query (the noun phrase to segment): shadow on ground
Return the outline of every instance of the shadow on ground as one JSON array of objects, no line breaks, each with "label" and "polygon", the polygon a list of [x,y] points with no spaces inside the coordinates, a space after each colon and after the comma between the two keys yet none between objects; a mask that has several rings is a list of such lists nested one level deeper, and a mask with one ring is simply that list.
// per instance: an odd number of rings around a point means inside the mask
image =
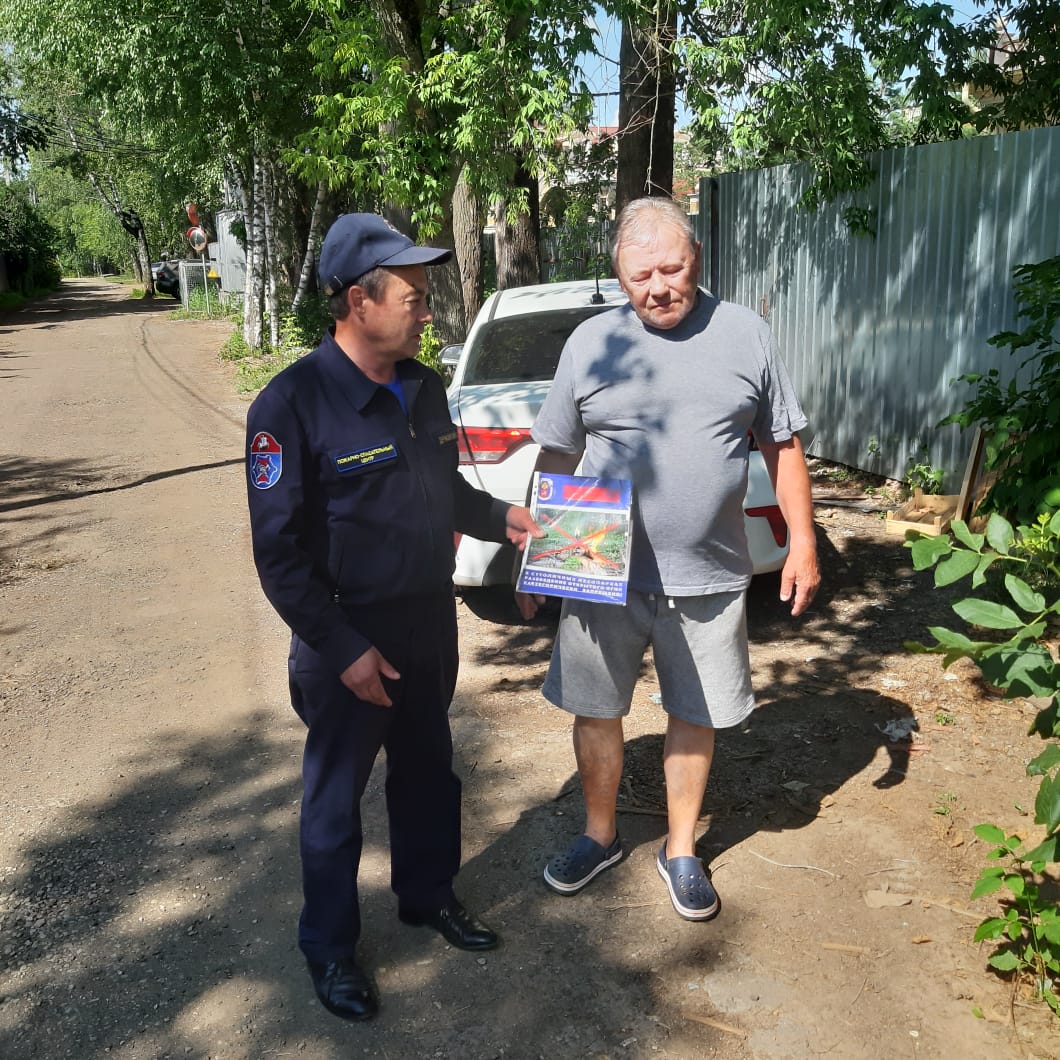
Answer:
[{"label": "shadow on ground", "polygon": [[[2,883],[4,928],[0,1055],[11,1060],[67,1058],[300,1055],[434,1056],[467,1058],[614,1055],[624,1041],[667,1042],[666,1018],[674,1003],[636,948],[646,912],[634,901],[601,907],[594,898],[557,899],[540,883],[541,866],[578,829],[580,794],[569,769],[559,791],[531,775],[524,782],[533,796],[513,821],[489,834],[470,810],[464,822],[481,839],[458,879],[459,892],[505,937],[501,950],[478,958],[449,949],[428,931],[400,926],[389,887],[382,772],[377,768],[367,792],[362,959],[378,981],[384,1003],[381,1018],[366,1026],[349,1027],[324,1012],[314,1001],[294,939],[300,898],[297,858],[299,729],[293,720],[263,709],[227,738],[148,745],[135,761],[100,763],[119,775],[106,802],[66,804],[55,811],[46,834],[29,837]],[[751,592],[750,620],[760,704],[747,730],[722,732],[706,803],[711,815],[699,849],[708,860],[759,832],[804,828],[830,793],[867,768],[880,791],[904,780],[905,752],[882,731],[889,722],[912,717],[908,703],[852,686],[911,634],[905,603],[926,588],[923,577],[906,570],[902,544],[849,540],[842,553],[822,548],[826,583],[811,616],[793,621],[776,599],[776,580],[760,579]],[[502,681],[539,684],[547,662],[556,615],[514,625],[510,602],[498,595],[467,600],[467,607],[497,607],[496,639],[469,648]],[[657,843],[666,821],[650,811],[663,805],[660,734],[628,741],[622,801],[649,813],[626,813],[620,818],[628,851]],[[669,914],[656,922],[655,944],[673,937],[670,966],[708,970],[730,960],[733,934],[689,933]],[[511,784],[510,766],[483,752],[491,736],[486,727],[457,751],[470,806]],[[493,716],[489,691],[471,713]],[[696,1041],[717,1041],[701,1026]]]},{"label": "shadow on ground", "polygon": [[[551,802],[534,807],[468,862],[457,884],[463,897],[503,933],[503,949],[484,956],[455,952],[429,931],[400,926],[388,884],[382,771],[374,773],[365,801],[367,834],[362,892],[366,926],[360,956],[379,984],[384,1006],[380,1019],[364,1026],[348,1026],[325,1012],[314,1000],[294,938],[300,900],[297,863],[298,731],[262,711],[226,740],[190,740],[146,748],[137,759],[105,764],[117,772],[114,797],[94,804],[74,803],[55,813],[46,833],[26,840],[16,869],[7,871],[2,886],[4,939],[0,975],[0,1055],[7,1060],[104,1060],[108,1057],[252,1057],[292,1055],[478,1058],[597,1055],[633,1034],[660,1033],[650,1017],[659,1007],[654,978],[611,936],[619,923],[594,907],[558,901],[540,884],[540,861],[556,838]],[[483,793],[498,789],[505,777],[487,766],[476,770],[473,787]],[[690,941],[698,962],[709,961],[718,942]],[[477,748],[465,748],[457,767],[465,774]],[[559,966],[578,974],[556,975]]]},{"label": "shadow on ground", "polygon": [[[46,328],[77,320],[124,314],[165,314],[181,307],[180,301],[166,296],[157,296],[153,299],[129,297],[129,288],[100,279],[65,282],[59,289],[44,298],[32,301],[15,310],[0,311],[0,336],[19,328],[31,327]],[[0,358],[10,357],[10,352],[0,351]]]}]

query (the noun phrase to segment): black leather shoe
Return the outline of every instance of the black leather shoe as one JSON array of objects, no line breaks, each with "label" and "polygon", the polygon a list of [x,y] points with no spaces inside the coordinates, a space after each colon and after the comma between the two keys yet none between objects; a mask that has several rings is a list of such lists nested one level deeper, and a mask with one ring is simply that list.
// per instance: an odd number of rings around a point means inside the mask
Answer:
[{"label": "black leather shoe", "polygon": [[413,911],[399,909],[399,919],[404,923],[416,926],[428,926],[439,932],[449,944],[462,950],[481,951],[494,949],[499,943],[499,937],[467,911],[457,899],[452,898],[440,909],[428,911]]},{"label": "black leather shoe", "polygon": [[326,1009],[338,1017],[353,1021],[364,1021],[372,1018],[377,1014],[379,1006],[370,981],[352,958],[325,963],[307,962],[317,997]]}]

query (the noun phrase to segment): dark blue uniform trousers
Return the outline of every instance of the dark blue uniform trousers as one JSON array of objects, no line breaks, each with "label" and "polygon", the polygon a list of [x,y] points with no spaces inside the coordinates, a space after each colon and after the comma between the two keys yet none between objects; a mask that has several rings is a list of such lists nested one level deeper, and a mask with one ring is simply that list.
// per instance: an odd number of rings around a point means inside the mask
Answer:
[{"label": "dark blue uniform trousers", "polygon": [[386,792],[391,856],[391,885],[401,909],[418,912],[440,907],[452,894],[452,882],[460,866],[460,781],[452,770],[452,742],[447,713],[455,687],[458,664],[455,600],[450,592],[439,595],[346,610],[352,621],[401,675],[398,681],[383,680],[394,706],[382,707],[359,700],[302,640],[293,637],[288,670],[293,706],[308,728],[303,758],[303,793],[300,832],[304,903],[299,930],[299,946],[310,961],[325,962],[354,956],[361,928],[357,881],[362,842],[360,802],[380,747],[386,749]]}]

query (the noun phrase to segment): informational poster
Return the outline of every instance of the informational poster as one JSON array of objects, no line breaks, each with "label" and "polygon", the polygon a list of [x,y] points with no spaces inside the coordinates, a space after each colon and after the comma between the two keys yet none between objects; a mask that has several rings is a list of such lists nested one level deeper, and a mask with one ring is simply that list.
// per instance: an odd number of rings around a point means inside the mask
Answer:
[{"label": "informational poster", "polygon": [[522,592],[565,597],[622,605],[626,602],[630,560],[632,488],[628,480],[552,474],[535,472],[530,507],[535,519],[546,532],[545,538],[528,540],[516,588]]}]

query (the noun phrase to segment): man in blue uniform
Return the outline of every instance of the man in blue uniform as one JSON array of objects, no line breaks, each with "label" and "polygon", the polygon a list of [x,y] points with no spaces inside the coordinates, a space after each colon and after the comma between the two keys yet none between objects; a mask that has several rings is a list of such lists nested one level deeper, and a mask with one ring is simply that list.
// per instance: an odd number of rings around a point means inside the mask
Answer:
[{"label": "man in blue uniform", "polygon": [[248,412],[248,488],[255,562],[265,594],[292,631],[289,674],[292,703],[308,730],[304,753],[301,846],[304,900],[298,936],[319,1000],[334,1014],[353,1021],[374,1017],[379,1006],[371,982],[354,960],[360,925],[357,876],[362,843],[360,800],[379,749],[385,747],[392,886],[402,922],[433,927],[452,945],[466,950],[491,950],[498,937],[460,905],[452,886],[460,864],[460,782],[453,770],[448,711],[458,671],[457,630],[452,582],[455,531],[523,546],[528,534],[542,535],[526,508],[507,505],[470,486],[458,473],[456,434],[438,374],[415,360],[423,329],[429,321],[426,266],[447,261],[451,251],[418,246],[374,214],[348,214],[331,226],[321,251],[318,273],[336,324],[315,350],[273,378]]}]

